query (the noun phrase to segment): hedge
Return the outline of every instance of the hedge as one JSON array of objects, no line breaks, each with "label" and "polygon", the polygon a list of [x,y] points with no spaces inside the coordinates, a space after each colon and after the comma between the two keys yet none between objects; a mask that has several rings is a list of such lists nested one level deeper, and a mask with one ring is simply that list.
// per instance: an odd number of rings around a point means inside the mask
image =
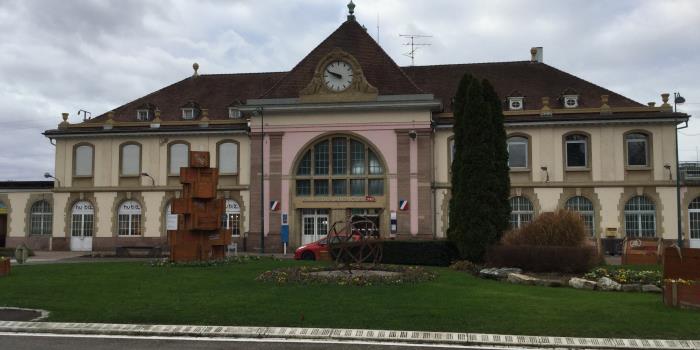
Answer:
[{"label": "hedge", "polygon": [[487,254],[487,265],[497,267],[517,267],[530,272],[548,272],[581,273],[587,272],[600,263],[600,258],[594,248],[585,246],[581,247],[557,246],[536,246],[521,245],[517,246],[495,246],[490,249]]},{"label": "hedge", "polygon": [[415,265],[434,266],[448,266],[454,261],[459,259],[459,252],[453,243],[449,241],[443,240],[420,241],[416,240],[408,241],[393,240],[384,242],[383,247],[382,264],[389,264]]}]

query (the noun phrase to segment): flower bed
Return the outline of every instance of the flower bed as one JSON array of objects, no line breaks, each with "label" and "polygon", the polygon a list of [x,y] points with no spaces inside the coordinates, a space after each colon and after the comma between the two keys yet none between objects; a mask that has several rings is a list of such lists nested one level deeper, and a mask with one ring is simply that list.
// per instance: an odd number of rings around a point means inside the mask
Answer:
[{"label": "flower bed", "polygon": [[0,277],[2,277],[10,274],[11,268],[11,266],[10,259],[5,257],[0,257]]},{"label": "flower bed", "polygon": [[415,266],[378,265],[374,266],[352,266],[352,273],[348,273],[348,269],[341,266],[312,267],[306,266],[283,268],[264,272],[256,278],[257,281],[281,285],[290,284],[334,284],[344,286],[394,285],[418,283],[434,279],[437,275],[433,272],[429,271],[424,268]]},{"label": "flower bed", "polygon": [[[155,267],[212,267],[233,264],[247,263],[247,262],[263,260],[263,258],[259,256],[252,256],[244,255],[242,256],[227,257],[223,259],[198,261],[176,262],[171,261],[167,258],[154,260],[149,263],[150,266]],[[280,260],[277,258],[271,257],[267,259]]]},{"label": "flower bed", "polygon": [[652,284],[660,287],[662,284],[662,275],[660,271],[654,271],[650,270],[642,271],[638,271],[625,269],[609,270],[605,268],[597,268],[584,275],[584,279],[597,280],[603,277],[609,278],[621,284]]}]

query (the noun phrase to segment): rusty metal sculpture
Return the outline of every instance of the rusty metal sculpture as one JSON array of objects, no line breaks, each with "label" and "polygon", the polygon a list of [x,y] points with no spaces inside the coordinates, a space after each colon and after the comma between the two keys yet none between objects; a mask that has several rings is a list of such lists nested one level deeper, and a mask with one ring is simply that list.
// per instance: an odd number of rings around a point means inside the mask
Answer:
[{"label": "rusty metal sculpture", "polygon": [[327,237],[328,246],[332,256],[338,264],[343,264],[350,270],[352,264],[356,264],[371,263],[375,265],[381,262],[383,251],[382,239],[380,237],[375,222],[364,217],[354,215],[346,219],[348,220],[335,222],[329,230]]},{"label": "rusty metal sculpture", "polygon": [[231,243],[231,235],[221,227],[221,221],[224,211],[224,200],[216,198],[218,179],[218,169],[209,167],[209,152],[190,152],[189,153],[189,167],[180,169],[180,181],[183,186],[181,198],[173,199],[172,204],[172,213],[179,214],[177,230],[168,231],[171,261],[190,261],[220,259],[225,258],[226,247]]}]

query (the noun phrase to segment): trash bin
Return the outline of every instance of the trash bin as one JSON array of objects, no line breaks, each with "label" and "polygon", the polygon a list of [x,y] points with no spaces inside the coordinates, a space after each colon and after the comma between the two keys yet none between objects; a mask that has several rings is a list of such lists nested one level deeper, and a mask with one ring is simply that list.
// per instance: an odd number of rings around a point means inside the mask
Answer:
[{"label": "trash bin", "polygon": [[27,260],[29,256],[29,248],[25,245],[23,244],[16,248],[15,253],[15,257],[16,261],[20,264],[22,264],[27,261]]}]

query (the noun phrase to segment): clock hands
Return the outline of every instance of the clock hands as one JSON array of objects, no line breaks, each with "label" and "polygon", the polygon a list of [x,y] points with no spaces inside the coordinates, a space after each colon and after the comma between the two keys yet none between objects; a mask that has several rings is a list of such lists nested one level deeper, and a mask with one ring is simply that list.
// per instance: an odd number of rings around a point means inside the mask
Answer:
[{"label": "clock hands", "polygon": [[342,75],[335,72],[333,72],[328,69],[326,71],[335,77],[335,78],[340,79],[342,78]]}]

